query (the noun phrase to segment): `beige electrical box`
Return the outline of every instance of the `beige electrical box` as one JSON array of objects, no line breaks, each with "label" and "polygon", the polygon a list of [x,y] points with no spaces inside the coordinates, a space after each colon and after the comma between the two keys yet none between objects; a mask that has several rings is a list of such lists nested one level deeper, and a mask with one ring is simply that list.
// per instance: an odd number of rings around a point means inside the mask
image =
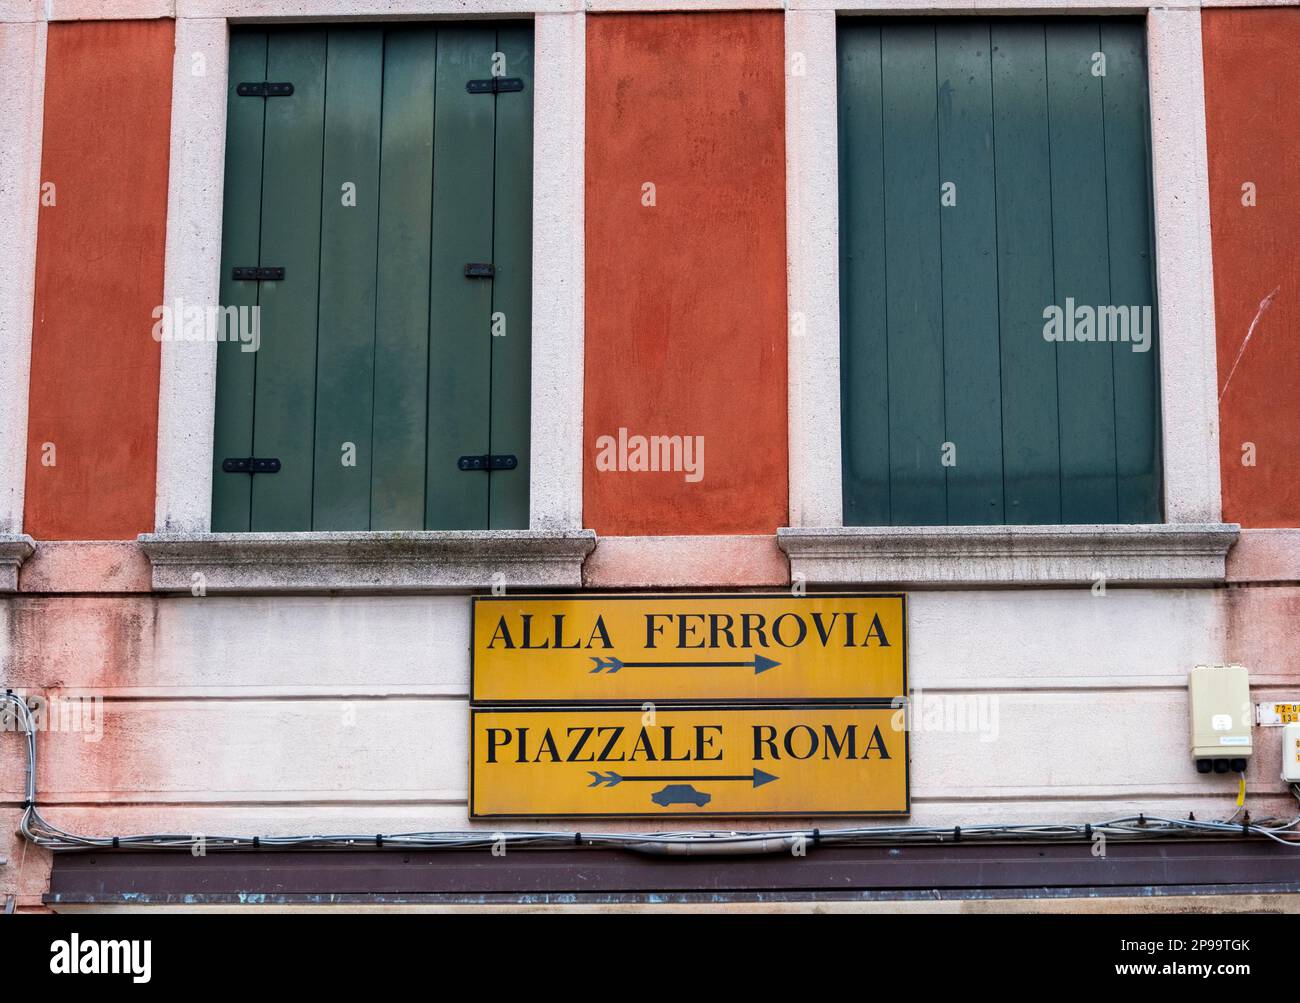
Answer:
[{"label": "beige electrical box", "polygon": [[1189,675],[1189,694],[1191,746],[1199,773],[1243,772],[1253,751],[1251,730],[1254,716],[1250,698],[1248,669],[1239,665],[1223,666],[1196,666]]},{"label": "beige electrical box", "polygon": [[1300,723],[1291,723],[1284,726],[1283,731],[1282,766],[1282,779],[1289,783],[1300,783]]}]

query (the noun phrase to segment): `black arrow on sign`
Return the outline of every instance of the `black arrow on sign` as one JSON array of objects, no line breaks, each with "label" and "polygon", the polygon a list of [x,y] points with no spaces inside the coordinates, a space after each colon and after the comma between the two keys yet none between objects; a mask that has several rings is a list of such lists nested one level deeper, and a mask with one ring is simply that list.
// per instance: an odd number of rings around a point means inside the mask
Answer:
[{"label": "black arrow on sign", "polygon": [[780,778],[755,768],[750,774],[736,775],[647,775],[625,776],[613,771],[603,774],[598,771],[588,771],[594,779],[589,787],[603,786],[611,788],[623,782],[704,782],[727,781],[749,781],[755,789]]},{"label": "black arrow on sign", "polygon": [[624,661],[615,657],[602,658],[590,655],[595,665],[589,674],[598,674],[602,672],[613,674],[624,668],[706,668],[753,667],[755,676],[781,664],[775,660],[756,654],[751,661]]}]

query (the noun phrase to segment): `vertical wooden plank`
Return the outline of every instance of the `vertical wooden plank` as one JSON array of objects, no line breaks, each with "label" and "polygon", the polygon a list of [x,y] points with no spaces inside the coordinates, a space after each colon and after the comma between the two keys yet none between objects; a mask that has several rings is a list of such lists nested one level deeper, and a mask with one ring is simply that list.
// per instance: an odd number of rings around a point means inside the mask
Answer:
[{"label": "vertical wooden plank", "polygon": [[387,30],[385,48],[380,195],[378,302],[376,313],[371,528],[379,531],[424,528],[428,379],[430,226],[432,213],[435,76],[437,28],[421,26]]},{"label": "vertical wooden plank", "polygon": [[318,530],[364,530],[370,526],[371,442],[379,169],[383,55],[383,29],[337,27],[329,29],[322,185],[319,317],[316,368],[316,417],[312,528]]},{"label": "vertical wooden plank", "polygon": [[1111,296],[1114,303],[1151,307],[1150,348],[1145,352],[1133,352],[1130,346],[1114,345],[1115,422],[1117,471],[1118,521],[1126,523],[1157,522],[1161,517],[1162,480],[1161,475],[1158,349],[1158,321],[1153,282],[1154,254],[1147,80],[1143,23],[1104,19],[1101,28],[1101,48],[1106,56],[1107,73],[1101,84],[1104,97],[1108,232]]},{"label": "vertical wooden plank", "polygon": [[1094,74],[1095,56],[1100,50],[1099,26],[1090,21],[1049,21],[1046,27],[1048,109],[1052,199],[1053,262],[1057,304],[1080,319],[1074,326],[1076,336],[1094,339],[1061,342],[1056,345],[1061,471],[1061,521],[1065,523],[1111,523],[1116,520],[1115,433],[1112,346],[1108,340],[1102,307],[1111,305],[1107,227],[1106,168],[1101,76]]},{"label": "vertical wooden plank", "polygon": [[311,527],[320,234],[321,170],[325,96],[326,30],[295,29],[268,35],[267,80],[293,82],[294,94],[266,99],[260,265],[285,267],[284,281],[260,283],[261,347],[257,355],[254,427],[254,454],[281,459],[280,473],[253,476],[252,529],[256,531],[302,531]]},{"label": "vertical wooden plank", "polygon": [[492,284],[492,300],[490,453],[516,455],[518,467],[489,474],[489,529],[528,528],[530,468],[529,462],[531,303],[533,86],[533,32],[530,24],[516,24],[498,29],[497,50],[504,56],[503,76],[524,80],[524,91],[500,93],[495,100],[495,181],[493,227],[493,259],[497,272]]},{"label": "vertical wooden plank", "polygon": [[1014,524],[1056,523],[1061,518],[1056,346],[1043,338],[1044,310],[1054,302],[1051,220],[1051,184],[1049,160],[1044,29],[1042,23],[1000,20],[992,22],[992,70],[997,208],[1000,332],[1002,375],[1003,453],[1006,522]]},{"label": "vertical wooden plank", "polygon": [[955,465],[947,468],[947,522],[953,525],[1003,523],[1003,488],[996,201],[994,171],[990,33],[988,22],[962,20],[939,23],[936,33],[940,182],[953,184],[955,204],[941,204],[944,342],[944,376],[947,438],[955,445]]},{"label": "vertical wooden plank", "polygon": [[488,513],[488,474],[481,472],[461,472],[456,465],[460,455],[487,454],[491,351],[490,320],[492,280],[465,277],[465,264],[491,262],[493,181],[494,97],[490,94],[470,94],[466,82],[491,77],[496,38],[492,28],[456,25],[439,27],[438,40],[434,162],[433,233],[430,274],[430,314],[427,471],[426,476],[425,527],[432,529],[486,528]]},{"label": "vertical wooden plank", "polygon": [[935,57],[935,30],[932,24],[905,24],[882,29],[881,44],[884,157],[885,236],[888,254],[886,292],[888,351],[891,516],[894,525],[932,525],[946,522],[946,479],[940,451],[945,440],[942,288],[940,240]]},{"label": "vertical wooden plank", "polygon": [[838,35],[839,136],[842,466],[844,521],[846,525],[889,525],[889,414],[888,351],[885,304],[886,273],[880,44],[881,28],[863,21],[841,21]]},{"label": "vertical wooden plank", "polygon": [[[227,109],[226,158],[224,176],[220,302],[223,307],[254,308],[258,305],[258,283],[232,280],[232,268],[259,262],[264,115],[266,99],[236,95],[239,82],[266,80],[267,38],[265,32],[237,31],[231,33]],[[249,531],[252,482],[250,475],[222,472],[222,460],[227,457],[249,457],[252,453],[256,354],[234,339],[218,343],[213,466],[212,529],[216,532]]]}]

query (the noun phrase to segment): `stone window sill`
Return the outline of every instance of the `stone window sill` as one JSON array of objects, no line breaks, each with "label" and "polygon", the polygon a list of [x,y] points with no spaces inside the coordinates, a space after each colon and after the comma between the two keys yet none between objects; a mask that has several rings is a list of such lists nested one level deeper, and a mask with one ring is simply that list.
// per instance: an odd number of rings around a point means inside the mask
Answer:
[{"label": "stone window sill", "polygon": [[486,589],[498,584],[508,588],[580,588],[583,560],[596,545],[595,531],[496,530],[466,531],[144,534],[137,539],[152,564],[152,589],[162,592],[191,592],[200,582],[206,593],[343,592],[352,593],[438,592]]},{"label": "stone window sill", "polygon": [[919,527],[779,528],[778,543],[789,556],[793,578],[812,584],[901,586],[1091,584],[1101,575],[1112,584],[1203,584],[1224,582],[1226,554],[1239,535],[1238,524],[1204,524]]},{"label": "stone window sill", "polygon": [[34,550],[34,541],[30,536],[23,534],[0,534],[0,593],[12,593],[18,591],[18,569]]}]

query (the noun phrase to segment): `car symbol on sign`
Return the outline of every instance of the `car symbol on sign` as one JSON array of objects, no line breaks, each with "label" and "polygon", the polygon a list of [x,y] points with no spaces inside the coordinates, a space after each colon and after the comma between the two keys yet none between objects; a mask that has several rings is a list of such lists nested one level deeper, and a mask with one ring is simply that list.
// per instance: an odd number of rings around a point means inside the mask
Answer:
[{"label": "car symbol on sign", "polygon": [[651,799],[654,803],[662,807],[666,807],[676,804],[692,804],[698,807],[703,807],[711,801],[711,794],[697,791],[694,787],[688,784],[671,784],[652,794]]}]

